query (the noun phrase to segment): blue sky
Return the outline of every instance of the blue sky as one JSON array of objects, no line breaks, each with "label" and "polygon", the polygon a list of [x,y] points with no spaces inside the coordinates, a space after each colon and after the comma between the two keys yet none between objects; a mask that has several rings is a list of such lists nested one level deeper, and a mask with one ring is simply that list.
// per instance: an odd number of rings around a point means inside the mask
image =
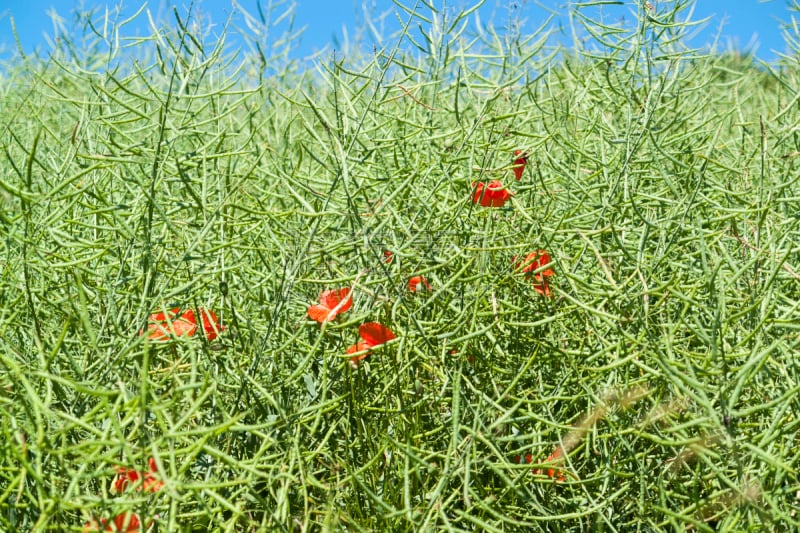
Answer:
[{"label": "blue sky", "polygon": [[[787,52],[780,29],[780,23],[790,21],[792,14],[800,19],[800,13],[792,13],[787,6],[789,0],[697,0],[693,19],[697,20],[709,16],[715,17],[693,42],[694,46],[709,43],[719,34],[719,48],[742,47],[758,42],[757,55],[762,59],[773,60],[776,52]],[[307,57],[317,50],[354,35],[358,30],[365,8],[372,11],[374,19],[380,21],[380,14],[388,14],[382,19],[390,30],[397,27],[393,4],[390,0],[295,0],[295,28],[306,27],[295,53],[298,58]],[[0,57],[8,57],[16,48],[11,29],[11,17],[13,17],[21,45],[27,54],[37,49],[46,55],[48,45],[44,34],[53,35],[53,24],[48,14],[53,9],[69,23],[70,13],[75,6],[95,7],[118,6],[118,1],[102,2],[87,0],[0,0]],[[483,22],[492,19],[497,26],[502,26],[512,18],[528,21],[523,29],[532,30],[546,19],[546,7],[563,14],[567,0],[486,0],[479,13]],[[195,0],[195,4],[220,28],[231,11],[233,2],[229,0]],[[185,7],[191,0],[166,1],[162,0],[151,0],[146,4],[154,16],[169,15],[173,4]],[[603,8],[610,17],[619,19],[627,14],[627,20],[631,20],[630,12],[635,4],[635,0],[626,0],[624,6],[611,6]],[[147,32],[147,17],[143,14],[129,27],[132,34]],[[123,15],[131,14],[142,4],[143,0],[124,0]],[[244,9],[255,14],[257,0],[237,0]],[[448,0],[447,6],[469,5],[469,0]],[[436,6],[441,6],[445,0],[433,0]],[[413,4],[415,0],[402,0],[405,5]],[[651,0],[655,5],[666,0]]]}]

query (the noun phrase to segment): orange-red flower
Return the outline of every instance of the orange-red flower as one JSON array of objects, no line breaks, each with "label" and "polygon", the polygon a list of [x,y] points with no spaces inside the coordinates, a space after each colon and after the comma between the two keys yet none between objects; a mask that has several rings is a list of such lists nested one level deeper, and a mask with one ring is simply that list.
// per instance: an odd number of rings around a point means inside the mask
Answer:
[{"label": "orange-red flower", "polygon": [[[566,481],[566,476],[563,471],[552,468],[547,468],[546,473],[550,478],[554,479],[559,482],[562,482]],[[562,459],[562,446],[557,446],[551,455],[546,459],[545,463],[560,463]],[[533,473],[538,474],[542,473],[538,469],[534,469]]]},{"label": "orange-red flower", "polygon": [[308,311],[308,316],[314,320],[321,323],[325,323],[333,320],[340,314],[350,309],[352,305],[352,298],[350,292],[350,288],[340,288],[342,289],[327,290],[322,292],[319,297],[320,304],[309,306]]},{"label": "orange-red flower", "polygon": [[511,259],[514,267],[517,271],[525,273],[526,278],[531,279],[535,290],[545,296],[550,296],[551,292],[546,278],[554,275],[554,271],[547,266],[551,263],[549,254],[543,250],[538,250],[529,254],[520,262],[516,256]]},{"label": "orange-red flower", "polygon": [[383,254],[384,258],[383,260],[385,264],[390,264],[392,263],[394,258],[394,254],[390,251],[388,250],[384,250]]},{"label": "orange-red flower", "polygon": [[359,355],[354,355],[351,359],[351,366],[358,367],[359,363],[370,354],[372,349],[396,338],[396,334],[387,327],[379,323],[373,322],[362,324],[359,328],[359,334],[362,340],[351,346],[347,350],[346,354],[354,354],[358,352],[365,352]]},{"label": "orange-red flower", "polygon": [[513,163],[514,165],[513,170],[515,175],[515,179],[519,181],[523,174],[525,166],[527,162],[527,155],[520,150],[516,150],[514,154],[516,157]]},{"label": "orange-red flower", "polygon": [[[193,335],[197,327],[196,322],[185,319],[180,313],[180,308],[174,308],[168,311],[163,311],[151,314],[148,318],[147,334],[150,339],[156,341],[160,341],[169,340],[173,334],[177,337]],[[140,335],[144,332],[140,331]]]},{"label": "orange-red flower", "polygon": [[429,292],[432,290],[430,285],[427,279],[423,276],[418,275],[410,278],[407,285],[409,290],[416,293],[420,287],[418,286],[423,285]]},{"label": "orange-red flower", "polygon": [[[559,482],[563,482],[566,481],[566,476],[563,471],[552,468],[549,468],[545,470],[548,477],[552,478]],[[533,462],[533,455],[529,453],[522,456],[518,455],[514,456],[513,461],[519,464],[529,464]],[[546,463],[559,462],[562,456],[561,453],[562,447],[558,446],[551,455],[547,458]],[[532,473],[537,475],[544,473],[537,469],[533,469]]]},{"label": "orange-red flower", "polygon": [[[151,314],[148,318],[147,335],[150,340],[157,341],[167,341],[174,335],[175,337],[192,336],[196,333],[198,324],[194,308],[181,312],[181,308],[174,308],[168,311],[163,311]],[[214,312],[209,309],[199,308],[203,330],[208,340],[214,340],[224,328],[219,322],[218,318]],[[140,331],[140,336],[145,332]]]},{"label": "orange-red flower", "polygon": [[117,515],[110,523],[105,519],[101,519],[99,523],[95,520],[91,520],[84,524],[82,531],[84,533],[88,533],[101,531],[105,532],[128,533],[140,533],[141,523],[139,517],[134,513],[127,512]]},{"label": "orange-red flower", "polygon": [[523,456],[519,455],[515,455],[513,458],[513,462],[519,464],[528,464],[532,462],[532,454],[529,453]]},{"label": "orange-red flower", "polygon": [[[206,337],[210,341],[216,339],[219,334],[224,328],[224,326],[220,325],[218,317],[211,309],[199,308],[198,310],[201,316],[201,325]],[[194,309],[188,309],[182,316],[183,318],[196,324],[197,322]]]},{"label": "orange-red flower", "polygon": [[[149,471],[145,472],[141,472],[124,467],[117,467],[117,475],[112,483],[111,492],[116,494],[124,492],[130,486],[135,486],[135,491],[156,492],[164,486],[164,481],[155,476],[158,472],[157,465],[153,457],[148,460],[149,467]],[[137,484],[141,478],[141,484]]]},{"label": "orange-red flower", "polygon": [[472,182],[473,190],[472,201],[479,204],[484,207],[501,207],[515,194],[505,189],[500,180],[493,180],[486,184],[483,182]]}]

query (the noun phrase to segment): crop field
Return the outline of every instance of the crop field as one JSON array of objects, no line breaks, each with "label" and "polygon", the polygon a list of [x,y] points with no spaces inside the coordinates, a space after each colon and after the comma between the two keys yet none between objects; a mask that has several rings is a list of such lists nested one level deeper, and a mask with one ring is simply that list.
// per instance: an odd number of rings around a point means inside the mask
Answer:
[{"label": "crop field", "polygon": [[531,35],[476,22],[473,12],[396,3],[403,29],[380,47],[351,45],[306,63],[291,58],[291,36],[271,31],[283,13],[241,14],[249,46],[233,47],[211,36],[189,10],[177,11],[145,37],[125,36],[125,25],[86,13],[80,34],[58,40],[49,56],[16,56],[0,66],[0,531],[789,531],[800,527],[800,356],[800,28],[787,27],[784,39],[796,52],[767,65],[746,54],[692,49],[686,45],[688,1],[631,4],[633,23],[620,26],[595,17],[597,6],[576,7],[571,19],[575,43],[558,42],[551,26]]}]

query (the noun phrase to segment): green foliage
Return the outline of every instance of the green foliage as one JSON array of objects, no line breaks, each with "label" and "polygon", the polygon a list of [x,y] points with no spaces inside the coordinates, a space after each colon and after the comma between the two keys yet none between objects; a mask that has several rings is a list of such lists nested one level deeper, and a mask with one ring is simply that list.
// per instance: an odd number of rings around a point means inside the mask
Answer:
[{"label": "green foliage", "polygon": [[[184,16],[125,50],[108,27],[90,23],[80,51],[64,42],[47,61],[31,57],[7,65],[0,86],[0,391],[0,530],[79,530],[87,520],[131,511],[163,531],[359,530],[776,530],[798,528],[798,306],[798,157],[797,60],[755,66],[747,56],[704,54],[683,47],[685,1],[658,10],[642,5],[633,29],[596,19],[585,4],[574,13],[576,44],[571,50],[554,49],[546,29],[531,37],[472,25],[467,12],[400,10],[406,26],[393,45],[368,54],[338,52],[308,70],[287,58],[288,37],[265,43],[273,19],[250,17],[252,51],[233,53]],[[226,328],[216,340],[199,335],[158,344],[141,335],[150,314],[173,307],[215,309]],[[344,352],[358,339],[358,324],[376,321],[389,326],[400,338],[376,350],[354,370]],[[166,486],[157,492],[109,492],[119,465],[144,470],[154,456]],[[352,286],[354,308],[322,327],[305,315],[321,290]],[[542,296],[512,262],[538,249],[552,256],[551,297]],[[472,204],[472,182],[499,179],[516,194],[502,209]],[[565,481],[533,470],[560,448]],[[405,283],[415,274],[427,277],[433,292],[409,293]],[[512,179],[515,149],[529,154],[522,180]]]}]

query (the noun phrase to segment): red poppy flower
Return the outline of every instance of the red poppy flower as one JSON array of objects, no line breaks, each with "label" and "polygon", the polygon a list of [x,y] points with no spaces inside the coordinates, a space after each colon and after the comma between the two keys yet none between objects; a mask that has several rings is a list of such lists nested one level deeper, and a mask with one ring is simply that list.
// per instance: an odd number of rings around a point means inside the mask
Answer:
[{"label": "red poppy flower", "polygon": [[[563,482],[566,481],[566,476],[563,471],[552,468],[548,468],[546,471],[548,477],[552,478],[559,482]],[[533,462],[533,455],[529,453],[523,456],[517,455],[513,457],[513,462],[520,464],[529,464]],[[561,447],[559,446],[547,459],[545,462],[549,463],[558,461],[561,457]],[[538,469],[533,469],[532,473],[537,475],[543,473]]]},{"label": "red poppy flower", "polygon": [[362,340],[351,346],[347,350],[347,354],[354,354],[358,352],[365,352],[351,358],[351,366],[357,367],[361,361],[371,353],[371,349],[386,343],[391,340],[396,338],[396,334],[387,327],[379,323],[373,322],[362,324],[359,328],[359,334]]},{"label": "red poppy flower", "polygon": [[520,180],[523,174],[525,166],[527,162],[527,155],[520,150],[516,150],[514,154],[516,157],[513,163],[514,165],[513,170],[515,175],[515,179],[518,181]]},{"label": "red poppy flower", "polygon": [[[162,311],[152,314],[148,317],[147,334],[150,340],[159,341],[165,341],[170,339],[172,335],[177,337],[190,336],[195,333],[197,326],[194,320],[187,320],[180,314],[180,308],[174,308],[167,312]],[[144,332],[140,331],[140,335]]]},{"label": "red poppy flower", "polygon": [[529,453],[523,456],[519,455],[515,455],[513,458],[513,462],[519,464],[528,464],[532,462],[532,454]]},{"label": "red poppy flower", "polygon": [[515,194],[505,189],[500,180],[493,180],[486,184],[483,182],[472,182],[473,190],[472,201],[479,204],[484,207],[501,207]]},{"label": "red poppy flower", "polygon": [[322,292],[319,297],[320,304],[309,306],[308,311],[308,316],[314,320],[321,323],[325,323],[333,320],[340,314],[350,309],[352,305],[352,300],[350,292],[350,288],[340,288],[342,289],[327,290]]},{"label": "red poppy flower", "polygon": [[[162,311],[152,314],[148,317],[147,334],[149,339],[155,341],[167,341],[173,336],[177,337],[192,336],[197,332],[197,322],[194,309],[189,309],[181,312],[180,308],[174,308],[167,312]],[[215,313],[209,309],[199,308],[203,329],[208,340],[214,340],[224,328],[220,323]],[[144,334],[140,330],[140,335]]]},{"label": "red poppy flower", "polygon": [[390,264],[392,263],[394,258],[392,252],[388,250],[384,250],[383,255],[384,255],[384,259],[383,260],[385,264]]},{"label": "red poppy flower", "polygon": [[141,523],[137,515],[129,512],[118,514],[110,523],[105,519],[101,519],[99,523],[95,520],[91,520],[84,525],[82,531],[84,533],[96,532],[101,531],[105,532],[128,533],[140,533]]},{"label": "red poppy flower", "polygon": [[430,285],[427,279],[423,276],[414,276],[409,279],[407,286],[408,286],[409,291],[416,293],[418,290],[421,283],[424,287],[430,292],[432,290]]},{"label": "red poppy flower", "polygon": [[[546,268],[551,262],[549,254],[543,250],[539,250],[529,254],[520,262],[516,256],[512,258],[513,267],[520,272],[525,273],[526,278],[531,279],[535,290],[546,297],[551,295],[550,288],[547,282],[546,278],[554,275],[554,271],[550,268]],[[546,269],[540,271],[542,268]]]},{"label": "red poppy flower", "polygon": [[[211,341],[215,339],[224,328],[221,324],[220,326],[218,317],[212,310],[203,308],[198,308],[199,313],[200,311],[202,327],[208,340]],[[182,318],[196,324],[197,322],[194,309],[190,309],[183,313]]]},{"label": "red poppy flower", "polygon": [[[141,472],[124,467],[118,467],[116,476],[112,483],[111,492],[117,494],[124,492],[130,486],[135,486],[137,491],[152,492],[156,492],[164,486],[164,481],[159,479],[156,475],[158,472],[156,461],[151,457],[148,462],[149,467],[149,471],[145,472]],[[143,480],[141,484],[137,485],[140,479]]]},{"label": "red poppy flower", "polygon": [[[348,355],[368,350],[373,346],[362,340],[356,343],[348,348],[346,352]],[[368,353],[352,358],[351,361],[355,363],[366,357]]]},{"label": "red poppy flower", "polygon": [[[566,476],[563,471],[552,468],[546,469],[546,473],[549,477],[554,479],[559,482],[562,482],[566,481]],[[561,446],[557,446],[556,448],[546,460],[545,463],[552,463],[556,462],[560,463],[562,458],[562,450]],[[537,474],[543,473],[536,469],[532,473]]]}]

